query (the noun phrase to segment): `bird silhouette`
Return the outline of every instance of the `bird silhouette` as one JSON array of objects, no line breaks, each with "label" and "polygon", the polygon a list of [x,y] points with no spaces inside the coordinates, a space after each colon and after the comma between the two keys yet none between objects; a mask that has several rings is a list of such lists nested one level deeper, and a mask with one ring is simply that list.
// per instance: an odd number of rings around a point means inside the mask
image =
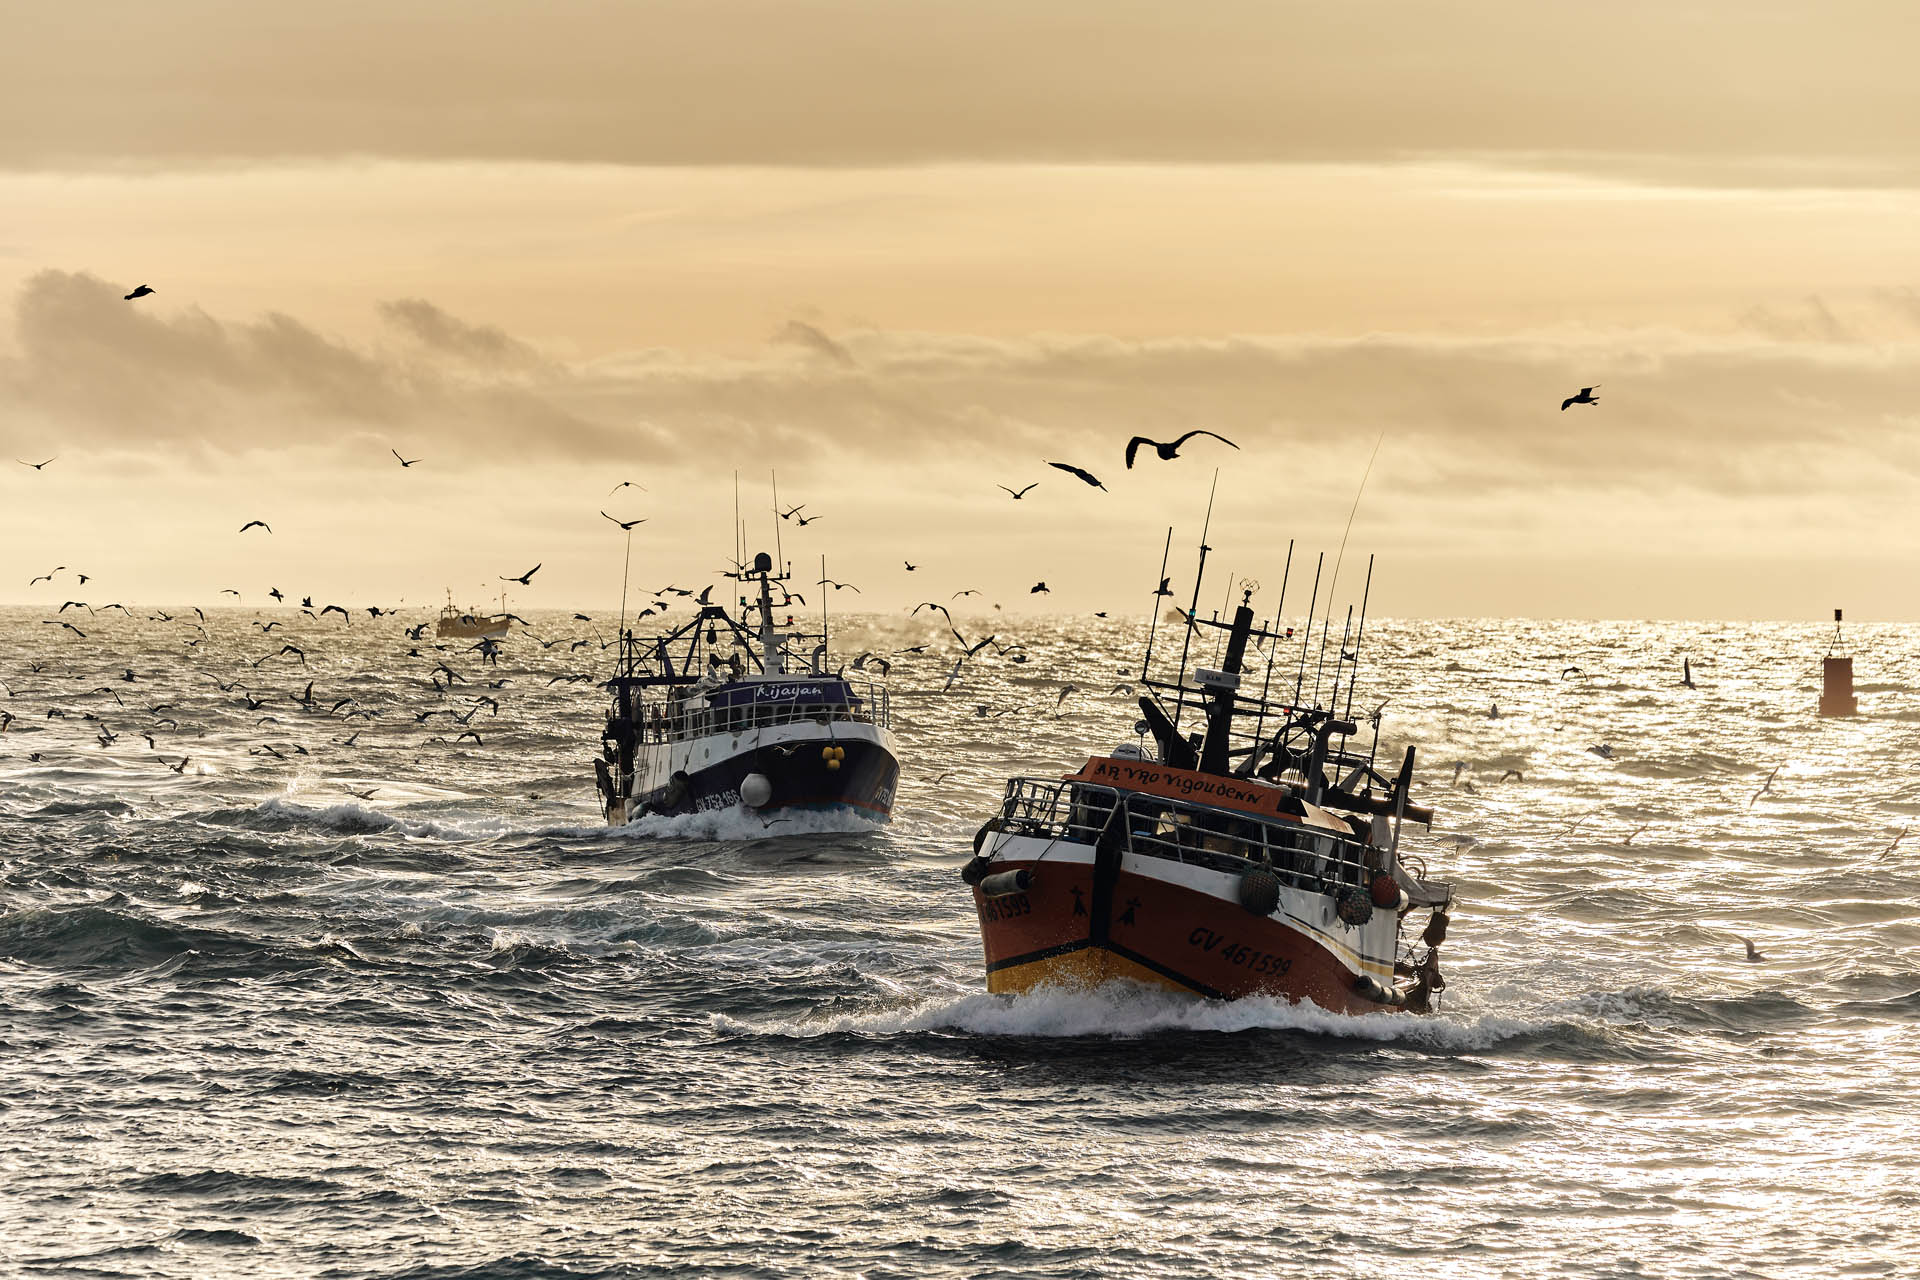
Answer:
[{"label": "bird silhouette", "polygon": [[238,532],[243,533],[249,529],[255,527],[260,527],[266,530],[270,534],[273,532],[271,528],[266,522],[258,520],[253,520],[241,526]]},{"label": "bird silhouette", "polygon": [[1106,488],[1096,477],[1086,470],[1068,463],[1054,462],[1049,461],[1047,465],[1075,476],[1090,486],[1105,490]]},{"label": "bird silhouette", "polygon": [[1050,593],[1050,589],[1044,581],[1040,581],[1030,588],[1029,594],[1046,593]]},{"label": "bird silhouette", "polygon": [[39,463],[31,463],[23,460],[15,459],[22,465],[27,466],[37,471],[42,469],[53,461],[57,460],[57,455]]},{"label": "bird silhouette", "polygon": [[1574,404],[1598,404],[1598,399],[1591,393],[1598,388],[1599,383],[1593,386],[1585,387],[1576,395],[1565,399],[1560,407],[1563,412],[1570,406]]},{"label": "bird silhouette", "polygon": [[500,581],[511,581],[530,586],[530,579],[538,572],[542,565],[537,563],[534,567],[518,577],[501,577]]},{"label": "bird silhouette", "polygon": [[1751,963],[1763,962],[1768,958],[1763,953],[1759,952],[1752,941],[1744,937],[1739,937],[1745,948],[1745,959]]},{"label": "bird silhouette", "polygon": [[628,481],[622,481],[609,491],[609,496],[623,488],[630,487],[638,488],[643,492],[647,492],[644,486],[640,486],[636,482]]},{"label": "bird silhouette", "polygon": [[409,468],[413,465],[416,465],[421,459],[408,460],[401,456],[397,450],[390,450],[403,468]]},{"label": "bird silhouette", "polygon": [[1683,678],[1680,685],[1687,688],[1692,689],[1697,687],[1691,675],[1690,664],[1690,660],[1683,657]]},{"label": "bird silhouette", "polygon": [[1034,482],[1017,491],[1005,485],[997,485],[1010,494],[1014,500],[1021,500],[1032,488],[1037,487],[1038,482]]},{"label": "bird silhouette", "polygon": [[904,561],[905,571],[910,572],[916,571],[917,566],[910,562]]},{"label": "bird silhouette", "polygon": [[1195,436],[1205,435],[1227,444],[1237,450],[1239,446],[1230,440],[1213,432],[1205,430],[1195,430],[1187,433],[1170,443],[1160,443],[1142,436],[1135,436],[1127,443],[1125,458],[1127,469],[1133,469],[1137,452],[1141,445],[1151,445],[1161,460],[1172,460],[1177,457],[1179,448]]},{"label": "bird silhouette", "polygon": [[625,531],[629,531],[638,524],[647,522],[646,517],[629,521],[621,521],[602,510],[600,514],[605,518],[615,523]]},{"label": "bird silhouette", "polygon": [[133,300],[150,295],[155,292],[149,286],[142,284],[128,294],[124,296],[123,300]]}]

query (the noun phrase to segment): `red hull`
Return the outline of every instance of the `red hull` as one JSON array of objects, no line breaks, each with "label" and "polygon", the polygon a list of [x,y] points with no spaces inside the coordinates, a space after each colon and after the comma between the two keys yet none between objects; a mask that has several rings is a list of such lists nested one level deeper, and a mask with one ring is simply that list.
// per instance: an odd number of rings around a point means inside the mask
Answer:
[{"label": "red hull", "polygon": [[[1027,891],[990,898],[974,887],[990,992],[1022,992],[1046,985],[1091,986],[1120,977],[1216,999],[1263,995],[1311,1002],[1334,1012],[1358,1014],[1396,1009],[1358,993],[1359,971],[1302,928],[1194,888],[1121,868],[1105,907],[1104,929],[1095,918],[1094,867],[1050,858],[1044,861],[994,861],[995,873],[1026,868],[1032,879]],[[1392,972],[1376,962],[1364,968],[1383,986],[1392,986]]]}]

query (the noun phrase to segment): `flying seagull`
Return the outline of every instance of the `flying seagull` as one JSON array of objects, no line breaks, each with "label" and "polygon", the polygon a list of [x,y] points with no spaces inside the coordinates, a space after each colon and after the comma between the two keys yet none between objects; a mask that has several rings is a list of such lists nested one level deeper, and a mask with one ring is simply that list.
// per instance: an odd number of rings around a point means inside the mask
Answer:
[{"label": "flying seagull", "polygon": [[1683,678],[1680,684],[1686,688],[1693,689],[1697,687],[1691,675],[1690,664],[1690,660],[1683,657]]},{"label": "flying seagull", "polygon": [[147,296],[155,292],[149,286],[142,284],[128,294],[124,296],[123,300],[132,300]]},{"label": "flying seagull", "polygon": [[249,529],[255,527],[260,527],[266,530],[270,534],[273,532],[270,527],[266,522],[258,520],[252,520],[240,527],[239,532],[244,533]]},{"label": "flying seagull", "polygon": [[636,482],[628,481],[623,481],[608,492],[610,497],[624,487],[632,487],[640,489],[643,492],[647,492],[644,486],[640,486]]},{"label": "flying seagull", "polygon": [[1037,487],[1037,482],[1033,482],[1017,491],[1005,485],[997,485],[1010,494],[1014,500],[1021,500],[1032,488]]},{"label": "flying seagull", "polygon": [[1765,961],[1767,957],[1757,950],[1753,942],[1744,937],[1738,939],[1743,943],[1746,953],[1745,957],[1747,961],[1755,963]]},{"label": "flying seagull", "polygon": [[409,468],[413,465],[416,465],[421,459],[408,460],[403,457],[395,450],[390,450],[403,468]]},{"label": "flying seagull", "polygon": [[1772,784],[1780,771],[1780,766],[1776,766],[1769,774],[1759,790],[1750,798],[1747,808],[1751,809],[1760,797],[1769,793]]},{"label": "flying seagull", "polygon": [[513,581],[525,585],[530,585],[530,580],[543,564],[537,564],[531,569],[517,577],[501,577],[500,581]]},{"label": "flying seagull", "polygon": [[1585,387],[1576,395],[1568,398],[1563,401],[1561,408],[1563,412],[1570,406],[1576,404],[1597,404],[1598,400],[1592,393],[1596,390],[1599,384],[1593,386]]},{"label": "flying seagull", "polygon": [[1179,448],[1195,436],[1205,435],[1227,444],[1237,450],[1240,446],[1222,436],[1208,430],[1195,430],[1187,433],[1170,443],[1160,443],[1141,436],[1132,437],[1126,448],[1126,467],[1132,470],[1138,448],[1143,445],[1151,445],[1161,460],[1172,460],[1177,457]]},{"label": "flying seagull", "polygon": [[1043,580],[1030,588],[1029,594],[1044,593],[1050,593],[1050,589]]},{"label": "flying seagull", "polygon": [[621,521],[602,510],[599,514],[615,523],[625,531],[629,531],[638,524],[646,522],[646,517],[629,521]]},{"label": "flying seagull", "polygon": [[57,460],[57,455],[39,463],[32,463],[16,459],[22,465],[28,466],[37,471],[42,469],[53,461]]},{"label": "flying seagull", "polygon": [[1049,461],[1047,465],[1075,476],[1090,486],[1105,490],[1105,486],[1091,473],[1081,468],[1068,463],[1054,462]]}]

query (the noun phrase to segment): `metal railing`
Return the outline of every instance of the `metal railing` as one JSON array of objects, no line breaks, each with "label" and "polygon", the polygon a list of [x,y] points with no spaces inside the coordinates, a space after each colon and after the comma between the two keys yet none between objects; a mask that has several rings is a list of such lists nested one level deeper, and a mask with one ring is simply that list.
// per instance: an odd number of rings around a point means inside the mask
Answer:
[{"label": "metal railing", "polygon": [[825,703],[774,701],[717,707],[708,706],[704,694],[691,694],[667,701],[644,704],[638,711],[637,730],[641,741],[672,742],[718,734],[735,734],[787,724],[812,722],[823,726],[832,722],[871,724],[884,728],[890,726],[890,693],[884,688],[869,686],[864,697],[857,696],[850,702]]},{"label": "metal railing", "polygon": [[1367,887],[1374,873],[1364,841],[1300,823],[1086,783],[1041,781],[1017,778],[1009,781],[1000,820],[1002,831],[1082,843],[1097,843],[1119,804],[1128,851],[1229,872],[1243,872],[1257,866],[1272,870],[1284,883],[1305,891],[1331,893],[1344,886]]}]

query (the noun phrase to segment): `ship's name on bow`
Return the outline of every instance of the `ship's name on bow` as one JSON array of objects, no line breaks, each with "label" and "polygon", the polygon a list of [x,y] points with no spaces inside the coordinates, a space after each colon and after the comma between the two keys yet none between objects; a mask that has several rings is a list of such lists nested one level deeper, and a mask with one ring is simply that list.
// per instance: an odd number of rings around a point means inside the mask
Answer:
[{"label": "ship's name on bow", "polygon": [[1238,807],[1271,809],[1277,798],[1271,790],[1238,783],[1233,780],[1205,774],[1171,770],[1113,758],[1097,758],[1089,761],[1078,776],[1082,780],[1210,801]]}]

